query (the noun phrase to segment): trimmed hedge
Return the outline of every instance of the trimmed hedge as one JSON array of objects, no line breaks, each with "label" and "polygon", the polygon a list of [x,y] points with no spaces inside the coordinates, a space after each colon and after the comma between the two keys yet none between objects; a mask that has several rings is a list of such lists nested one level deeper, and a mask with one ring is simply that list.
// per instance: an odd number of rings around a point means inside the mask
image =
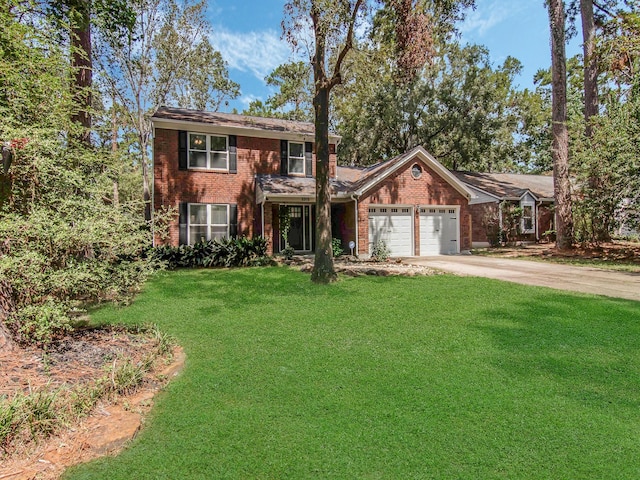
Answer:
[{"label": "trimmed hedge", "polygon": [[166,245],[154,247],[152,251],[153,258],[166,263],[168,269],[185,268],[243,267],[267,265],[274,264],[273,260],[267,255],[267,240],[262,237],[255,237],[251,239],[244,237],[227,239],[226,238],[197,243],[193,245],[167,246]]}]

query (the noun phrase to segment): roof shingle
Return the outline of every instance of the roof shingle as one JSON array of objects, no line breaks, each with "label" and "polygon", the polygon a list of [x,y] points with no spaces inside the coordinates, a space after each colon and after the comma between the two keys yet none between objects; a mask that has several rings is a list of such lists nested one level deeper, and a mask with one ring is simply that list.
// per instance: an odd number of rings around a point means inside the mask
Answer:
[{"label": "roof shingle", "polygon": [[547,198],[554,198],[553,176],[523,174],[466,172],[454,171],[453,174],[460,180],[465,183],[498,197],[506,199],[519,198],[527,191],[533,193],[538,199]]},{"label": "roof shingle", "polygon": [[[152,118],[157,119],[194,122],[224,127],[250,129],[274,132],[282,132],[310,136],[315,135],[315,127],[313,123],[295,121],[273,118],[256,117],[237,114],[214,112],[210,112],[169,107],[160,107],[154,114]],[[337,136],[330,134],[331,138]]]}]

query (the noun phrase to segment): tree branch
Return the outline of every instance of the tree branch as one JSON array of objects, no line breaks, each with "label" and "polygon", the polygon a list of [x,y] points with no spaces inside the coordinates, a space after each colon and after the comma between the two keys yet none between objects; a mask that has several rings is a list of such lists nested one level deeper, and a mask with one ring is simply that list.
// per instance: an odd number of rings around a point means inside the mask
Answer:
[{"label": "tree branch", "polygon": [[342,64],[347,54],[353,45],[353,33],[358,12],[362,4],[362,0],[357,0],[353,10],[350,22],[345,44],[339,54],[335,65],[334,66],[333,74],[328,85],[329,89],[342,82],[341,69]]},{"label": "tree branch", "polygon": [[593,3],[593,4],[597,9],[613,18],[617,17],[618,15],[612,12],[594,0]]}]

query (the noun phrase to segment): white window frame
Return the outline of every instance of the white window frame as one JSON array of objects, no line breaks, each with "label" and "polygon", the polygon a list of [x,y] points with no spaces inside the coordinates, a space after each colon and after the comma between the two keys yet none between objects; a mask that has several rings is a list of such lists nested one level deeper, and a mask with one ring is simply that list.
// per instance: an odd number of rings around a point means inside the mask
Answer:
[{"label": "white window frame", "polygon": [[[527,234],[534,233],[536,228],[536,219],[535,204],[528,202],[521,202],[520,207],[521,205],[522,211],[521,226],[521,230],[523,234]],[[525,217],[524,213],[526,207],[530,207],[531,211],[531,228],[529,229],[525,228]]]},{"label": "white window frame", "polygon": [[[193,245],[191,237],[191,226],[206,226],[207,228],[206,241],[211,240],[211,227],[218,227],[225,226],[226,228],[225,238],[229,238],[230,234],[230,204],[221,204],[217,203],[213,204],[201,203],[188,203],[187,208],[187,241],[188,245]],[[191,206],[201,206],[206,206],[206,224],[197,224],[191,223]],[[226,216],[227,220],[226,225],[220,224],[212,224],[212,218],[211,207],[213,206],[221,206],[226,207]]]},{"label": "white window frame", "polygon": [[[306,169],[305,146],[305,142],[299,142],[289,141],[287,151],[287,170],[289,175],[294,176],[306,176]],[[291,159],[302,160],[302,172],[291,172]],[[291,145],[295,145],[300,145],[302,150],[302,157],[291,156]]]},{"label": "white window frame", "polygon": [[[187,141],[187,164],[189,169],[198,170],[227,171],[229,171],[229,139],[228,135],[215,134],[211,134],[200,132],[188,132]],[[191,139],[192,135],[198,135],[205,136],[206,140],[205,148],[207,160],[207,164],[205,167],[191,166],[191,152],[194,151],[201,152],[204,150],[197,150],[191,149]],[[223,168],[211,166],[212,162],[212,153],[215,153],[211,148],[211,138],[214,137],[225,138],[226,150],[224,151],[214,151],[217,153],[226,153],[226,166]]]}]

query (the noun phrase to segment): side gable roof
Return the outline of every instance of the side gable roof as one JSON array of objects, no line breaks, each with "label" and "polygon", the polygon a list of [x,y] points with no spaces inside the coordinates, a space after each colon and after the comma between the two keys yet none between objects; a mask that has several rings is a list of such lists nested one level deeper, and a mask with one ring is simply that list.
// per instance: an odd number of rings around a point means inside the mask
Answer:
[{"label": "side gable roof", "polygon": [[554,196],[553,185],[553,177],[544,175],[515,174],[505,173],[493,173],[459,172],[451,172],[461,181],[470,186],[478,189],[500,199],[518,200],[528,191],[534,195],[538,200],[552,200]]},{"label": "side gable roof", "polygon": [[[313,123],[295,121],[273,118],[254,117],[245,115],[202,111],[168,107],[160,107],[152,117],[153,124],[175,126],[182,125],[185,129],[187,124],[199,124],[204,126],[217,127],[225,133],[242,133],[253,132],[257,136],[280,137],[284,134],[291,134],[304,137],[312,141],[315,134],[315,127]],[[330,135],[330,141],[334,142],[339,141],[340,137],[336,135]]]},{"label": "side gable roof", "polygon": [[434,171],[460,193],[468,199],[474,196],[473,192],[461,181],[457,178],[422,147],[418,146],[407,152],[387,161],[377,164],[363,171],[362,176],[353,182],[353,187],[355,195],[361,195],[390,176],[399,169],[407,164],[419,159]]}]

